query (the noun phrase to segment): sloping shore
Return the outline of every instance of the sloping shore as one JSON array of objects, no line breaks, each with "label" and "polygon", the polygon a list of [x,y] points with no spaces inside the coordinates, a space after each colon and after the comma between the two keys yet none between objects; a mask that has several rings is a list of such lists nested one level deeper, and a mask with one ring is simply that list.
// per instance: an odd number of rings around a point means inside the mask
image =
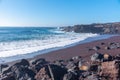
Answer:
[{"label": "sloping shore", "polygon": [[[65,60],[75,56],[81,56],[87,59],[88,57],[96,52],[99,52],[104,54],[105,53],[109,53],[107,54],[114,55],[119,54],[120,49],[114,49],[108,50],[104,48],[107,47],[109,43],[117,42],[120,43],[120,36],[115,36],[107,39],[99,40],[87,43],[81,44],[71,47],[68,48],[55,51],[44,54],[39,55],[33,58],[44,58],[49,61],[60,60],[64,60],[65,58]],[[97,50],[93,50],[89,51],[89,48],[92,48],[96,46],[100,46],[102,48],[96,51]],[[106,43],[103,45],[101,45],[101,43]]]},{"label": "sloping shore", "polygon": [[[113,49],[109,50],[105,49],[106,45],[107,47],[109,43],[114,42],[120,42],[120,36],[112,36],[114,37],[110,37],[106,39],[102,39],[89,42],[81,44],[77,44],[77,45],[61,49],[49,52],[42,54],[38,52],[37,53],[37,54],[41,54],[36,56],[32,58],[27,57],[29,58],[26,59],[30,60],[42,58],[44,58],[48,61],[62,60],[66,60],[71,58],[72,57],[77,56],[81,56],[87,59],[93,54],[96,52],[98,52],[103,53],[101,54],[107,53],[111,55],[115,55],[120,53],[119,52],[120,49]],[[89,48],[92,48],[96,46],[100,46],[101,48],[101,49],[96,51],[94,50],[89,51]],[[8,64],[12,65],[17,62],[21,60],[19,58],[18,60],[7,62]],[[106,43],[106,44],[102,46],[101,43]],[[33,52],[32,54],[34,54]]]},{"label": "sloping shore", "polygon": [[99,40],[87,43],[81,44],[71,47],[55,51],[40,55],[33,57],[35,58],[28,59],[24,59],[17,61],[11,62],[7,64],[2,64],[1,67],[2,71],[1,69],[0,79],[5,80],[119,80],[120,78],[119,73],[120,67],[120,57],[119,53],[120,49],[120,36],[115,36],[107,39]]}]

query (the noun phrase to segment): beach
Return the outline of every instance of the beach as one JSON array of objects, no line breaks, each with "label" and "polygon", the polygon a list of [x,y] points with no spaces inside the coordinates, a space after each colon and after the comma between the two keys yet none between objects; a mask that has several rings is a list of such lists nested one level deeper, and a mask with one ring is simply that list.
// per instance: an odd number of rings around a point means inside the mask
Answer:
[{"label": "beach", "polygon": [[[60,60],[66,60],[71,58],[75,56],[81,56],[87,59],[93,54],[96,52],[101,52],[99,53],[105,54],[106,53],[111,55],[115,55],[119,54],[120,49],[113,49],[109,50],[105,49],[106,45],[107,47],[109,43],[115,42],[118,43],[116,42],[120,43],[120,36],[113,36],[115,37],[111,37],[107,39],[99,40],[86,43],[76,45],[76,46],[71,47],[55,51],[50,52],[45,54],[39,55],[33,58],[44,58],[49,61]],[[96,46],[100,46],[101,48],[100,50],[94,51],[96,50],[89,51],[89,48],[92,48]],[[101,45],[101,43],[105,43],[105,45]]]},{"label": "beach", "polygon": [[[77,44],[73,46],[64,48],[62,49],[56,50],[46,53],[38,55],[34,56],[36,57],[20,59],[15,61],[9,62],[2,64],[1,65],[2,72],[0,78],[3,80],[17,80],[14,78],[21,79],[21,78],[24,80],[40,80],[44,79],[49,80],[53,79],[54,80],[95,80],[100,80],[98,79],[105,80],[115,80],[119,79],[119,68],[116,66],[119,66],[120,60],[119,52],[120,50],[120,36],[116,36],[118,35],[110,37],[109,38],[97,40],[80,44]],[[108,74],[112,76],[107,77]],[[112,72],[114,71],[115,73]],[[16,74],[17,76],[14,75]],[[111,70],[113,71],[110,71]]]},{"label": "beach", "polygon": [[0,80],[120,80],[120,16],[119,18],[120,10],[120,0],[80,0],[22,0],[0,0],[0,58]]}]

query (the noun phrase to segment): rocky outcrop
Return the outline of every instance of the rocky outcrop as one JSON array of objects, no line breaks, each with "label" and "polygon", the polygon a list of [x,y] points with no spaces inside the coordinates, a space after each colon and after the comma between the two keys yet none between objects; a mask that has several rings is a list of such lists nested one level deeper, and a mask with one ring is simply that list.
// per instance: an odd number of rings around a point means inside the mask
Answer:
[{"label": "rocky outcrop", "polygon": [[24,59],[23,58],[20,62],[16,63],[1,74],[4,75],[2,77],[6,80],[11,80],[12,77],[12,80],[34,80],[35,73],[30,69],[29,70],[29,66],[30,66],[28,61]]},{"label": "rocky outcrop", "polygon": [[[119,55],[118,55],[111,60],[109,60],[110,55],[105,54],[95,53],[96,54],[92,55],[94,59],[93,58],[91,62],[82,61],[81,57],[75,57],[68,61],[63,61],[67,64],[63,64],[66,66],[61,66],[56,64],[46,63],[46,61],[42,59],[39,59],[28,62],[28,61],[24,59],[10,67],[9,68],[9,69],[3,72],[1,77],[2,79],[3,80],[119,80],[120,78],[120,63],[119,59],[120,59]],[[34,70],[31,68],[32,66],[37,64],[38,65],[37,63],[40,63],[38,64],[43,66],[39,67],[39,71],[38,68],[34,68],[36,69]],[[104,59],[108,59],[106,60],[104,60]]]},{"label": "rocky outcrop", "polygon": [[105,24],[100,23],[96,24],[98,23],[94,24],[84,25],[77,25],[65,27],[61,27],[62,30],[68,32],[72,32],[73,31],[77,33],[93,33],[106,34],[120,34],[120,22],[117,22],[113,23],[103,23]]}]

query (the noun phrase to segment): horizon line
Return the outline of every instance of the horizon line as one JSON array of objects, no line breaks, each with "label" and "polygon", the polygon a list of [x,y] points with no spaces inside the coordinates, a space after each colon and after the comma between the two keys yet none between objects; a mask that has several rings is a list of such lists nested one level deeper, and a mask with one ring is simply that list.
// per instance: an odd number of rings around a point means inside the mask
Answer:
[{"label": "horizon line", "polygon": [[70,25],[58,26],[34,26],[36,25],[30,26],[29,25],[23,26],[18,26],[20,25],[13,26],[9,25],[11,26],[0,26],[1,27],[63,27],[68,26],[81,25],[85,25],[98,24],[103,24],[116,23],[120,23],[120,21],[118,22],[119,21],[114,22],[116,21],[111,22],[113,21],[109,22],[100,22],[90,23],[86,23],[76,24]]}]

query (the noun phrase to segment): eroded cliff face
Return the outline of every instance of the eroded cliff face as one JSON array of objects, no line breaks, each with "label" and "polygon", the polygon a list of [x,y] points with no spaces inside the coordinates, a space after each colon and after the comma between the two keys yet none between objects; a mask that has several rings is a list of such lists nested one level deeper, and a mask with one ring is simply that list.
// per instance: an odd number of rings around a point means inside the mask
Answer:
[{"label": "eroded cliff face", "polygon": [[115,22],[117,23],[109,23],[99,24],[95,23],[97,24],[82,25],[78,25],[63,27],[61,27],[62,30],[68,32],[72,32],[73,31],[77,33],[93,33],[106,34],[120,34],[120,22]]}]

